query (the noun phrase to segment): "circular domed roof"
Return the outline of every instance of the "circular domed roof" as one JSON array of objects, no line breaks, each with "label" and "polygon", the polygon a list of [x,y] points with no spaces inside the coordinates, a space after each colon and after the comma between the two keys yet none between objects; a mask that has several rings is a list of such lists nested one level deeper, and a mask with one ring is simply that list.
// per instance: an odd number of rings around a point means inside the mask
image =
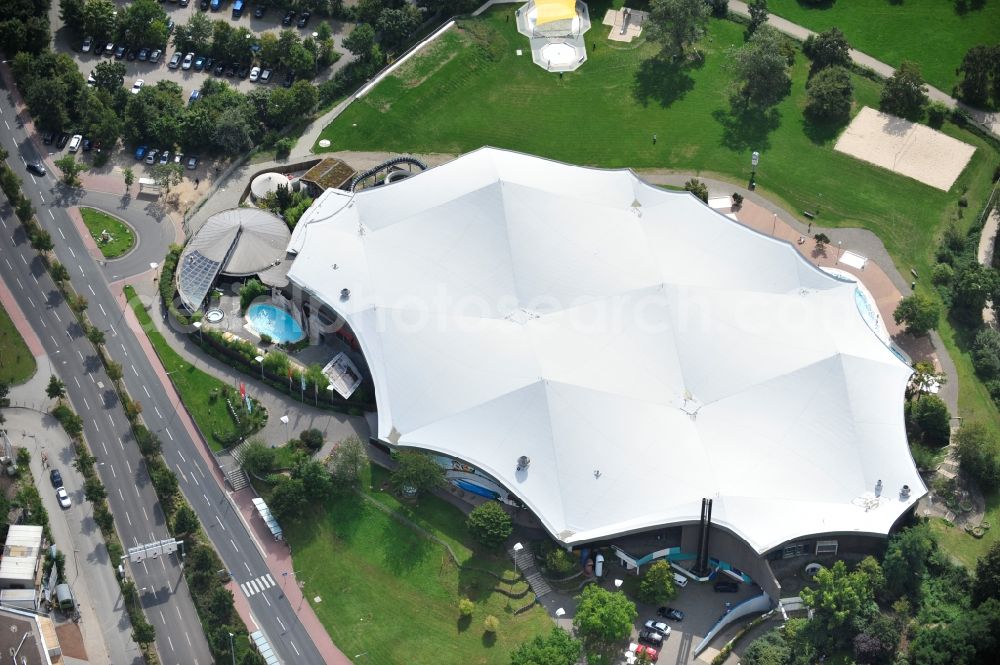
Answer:
[{"label": "circular domed roof", "polygon": [[268,172],[259,175],[252,180],[250,189],[252,197],[255,201],[265,197],[275,192],[280,185],[289,186],[289,179],[287,175],[275,172]]}]

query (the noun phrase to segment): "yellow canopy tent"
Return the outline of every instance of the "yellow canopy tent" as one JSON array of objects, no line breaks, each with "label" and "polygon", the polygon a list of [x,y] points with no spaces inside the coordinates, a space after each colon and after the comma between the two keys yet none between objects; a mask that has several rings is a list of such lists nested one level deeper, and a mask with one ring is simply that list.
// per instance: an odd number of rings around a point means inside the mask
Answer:
[{"label": "yellow canopy tent", "polygon": [[535,26],[540,26],[557,21],[573,19],[576,15],[575,6],[577,0],[535,0],[536,16]]}]

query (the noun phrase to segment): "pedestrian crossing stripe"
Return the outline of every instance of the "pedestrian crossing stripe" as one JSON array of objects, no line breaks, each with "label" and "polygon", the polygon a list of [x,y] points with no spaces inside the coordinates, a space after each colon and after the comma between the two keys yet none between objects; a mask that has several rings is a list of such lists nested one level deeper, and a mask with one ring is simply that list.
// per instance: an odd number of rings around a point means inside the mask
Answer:
[{"label": "pedestrian crossing stripe", "polygon": [[253,596],[254,595],[276,585],[275,581],[269,573],[264,575],[240,584],[241,589],[247,597]]}]

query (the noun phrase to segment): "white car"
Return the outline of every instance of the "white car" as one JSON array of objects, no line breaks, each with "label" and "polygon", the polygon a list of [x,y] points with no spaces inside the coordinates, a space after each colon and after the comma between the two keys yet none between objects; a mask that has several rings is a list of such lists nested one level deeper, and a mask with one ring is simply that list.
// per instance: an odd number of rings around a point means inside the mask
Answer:
[{"label": "white car", "polygon": [[143,79],[137,79],[134,83],[131,89],[131,94],[138,94],[145,83]]},{"label": "white car", "polygon": [[249,77],[249,82],[257,82],[261,71],[260,67],[255,66],[250,70]]},{"label": "white car", "polygon": [[71,500],[67,492],[64,487],[61,486],[56,489],[56,493],[57,497],[59,503],[62,508],[69,508],[71,505]]},{"label": "white car", "polygon": [[184,57],[183,61],[181,66],[182,70],[190,70],[192,66],[195,55],[194,53],[187,53]]},{"label": "white car", "polygon": [[83,139],[82,135],[77,134],[73,136],[70,140],[68,148],[70,153],[74,153],[78,151],[81,145]]}]

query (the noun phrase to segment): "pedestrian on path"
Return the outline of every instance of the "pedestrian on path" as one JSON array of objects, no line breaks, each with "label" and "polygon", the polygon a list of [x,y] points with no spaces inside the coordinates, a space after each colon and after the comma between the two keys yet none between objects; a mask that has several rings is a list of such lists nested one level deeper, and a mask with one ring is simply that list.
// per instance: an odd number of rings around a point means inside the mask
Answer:
[{"label": "pedestrian on path", "polygon": [[654,146],[655,145],[657,144],[657,135],[655,132],[652,136],[652,140]]}]

